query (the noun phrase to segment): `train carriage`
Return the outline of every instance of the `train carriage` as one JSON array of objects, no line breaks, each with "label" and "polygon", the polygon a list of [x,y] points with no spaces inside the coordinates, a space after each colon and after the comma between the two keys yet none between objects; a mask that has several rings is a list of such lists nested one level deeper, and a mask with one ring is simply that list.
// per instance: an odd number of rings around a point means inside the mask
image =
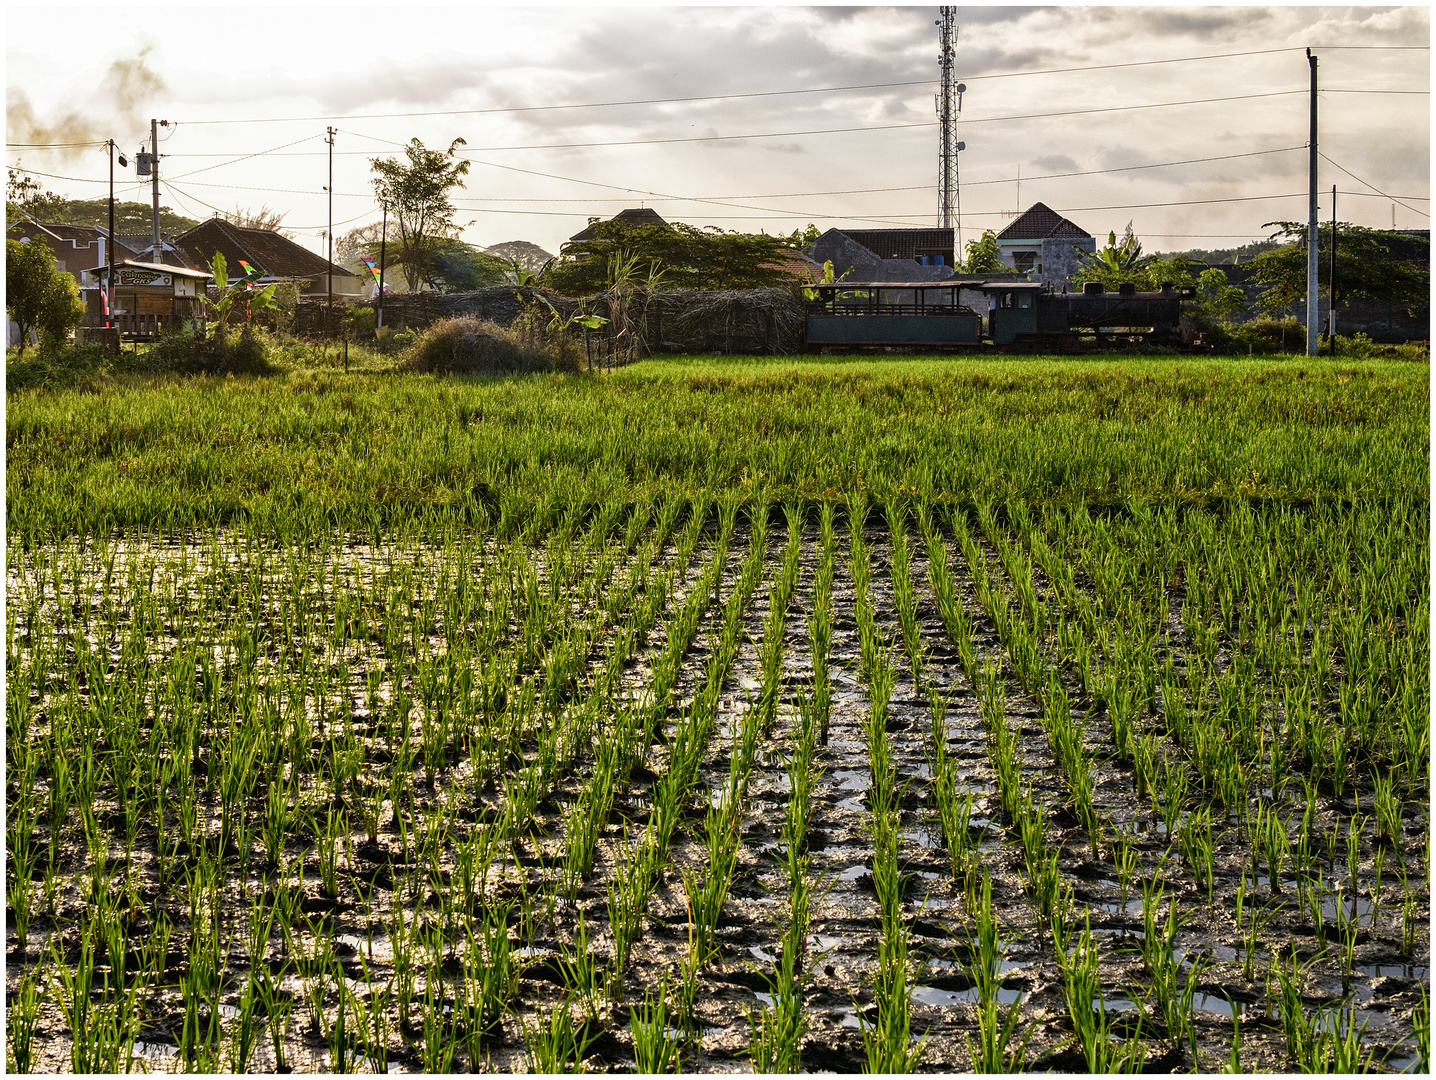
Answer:
[{"label": "train carriage", "polygon": [[928,349],[1081,351],[1119,342],[1177,343],[1182,300],[1194,297],[1196,289],[1164,283],[1158,292],[1140,293],[1128,284],[1109,294],[1100,283],[1087,283],[1081,293],[1053,293],[1042,283],[952,278],[941,282],[822,283],[807,290],[810,299],[807,321],[807,344],[811,350],[898,347]]}]

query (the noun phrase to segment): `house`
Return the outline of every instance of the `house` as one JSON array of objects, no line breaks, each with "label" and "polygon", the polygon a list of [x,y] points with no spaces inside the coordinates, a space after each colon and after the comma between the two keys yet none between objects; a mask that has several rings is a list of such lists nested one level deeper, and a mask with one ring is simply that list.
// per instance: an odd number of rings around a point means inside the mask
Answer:
[{"label": "house", "polygon": [[[162,237],[163,263],[208,270],[216,253],[224,254],[229,274],[233,277],[244,276],[246,263],[258,274],[253,281],[260,286],[282,281],[295,282],[298,298],[326,298],[331,271],[334,298],[358,301],[372,291],[367,281],[346,268],[333,264],[277,232],[235,225],[221,218],[212,218],[173,238],[173,251]],[[137,257],[147,261],[153,245],[147,244]]]},{"label": "house", "polygon": [[996,237],[1001,260],[1017,272],[1028,274],[1055,289],[1076,287],[1080,280],[1081,252],[1092,253],[1097,249],[1095,239],[1079,226],[1058,214],[1041,202],[1037,202],[1005,227]]},{"label": "house", "polygon": [[[612,222],[620,222],[633,227],[654,225],[667,227],[668,223],[655,211],[649,208],[628,208],[613,217]],[[594,226],[599,223],[599,219],[593,217],[586,228],[570,237],[568,243],[576,243],[591,240],[596,236]]]},{"label": "house", "polygon": [[[24,243],[38,242],[47,245],[55,256],[58,268],[74,277],[86,306],[85,326],[104,326],[105,320],[100,278],[91,268],[108,262],[109,254],[106,249],[107,230],[99,227],[37,222],[26,218],[7,228],[7,238]],[[114,256],[117,262],[134,258],[138,255],[135,246],[126,243],[124,237],[116,237]]]},{"label": "house", "polygon": [[932,281],[943,280],[953,275],[953,229],[897,229],[853,230],[833,228],[817,239],[807,252],[816,263],[833,263],[835,276],[844,281],[856,283],[869,282]]}]

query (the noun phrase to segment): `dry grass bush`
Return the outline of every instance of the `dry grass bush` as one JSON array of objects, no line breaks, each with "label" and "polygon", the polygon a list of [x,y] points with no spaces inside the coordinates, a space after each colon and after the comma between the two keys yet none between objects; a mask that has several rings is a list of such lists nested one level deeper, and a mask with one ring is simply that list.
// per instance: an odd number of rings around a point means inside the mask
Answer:
[{"label": "dry grass bush", "polygon": [[401,362],[406,370],[437,374],[516,374],[540,372],[581,370],[582,350],[566,338],[528,333],[471,317],[442,319],[424,331],[409,349]]}]

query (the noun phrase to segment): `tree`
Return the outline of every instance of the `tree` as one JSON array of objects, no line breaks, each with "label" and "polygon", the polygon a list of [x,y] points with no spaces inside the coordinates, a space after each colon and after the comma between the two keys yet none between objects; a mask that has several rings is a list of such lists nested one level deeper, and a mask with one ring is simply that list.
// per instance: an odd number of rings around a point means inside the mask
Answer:
[{"label": "tree", "polygon": [[565,246],[561,258],[539,276],[539,281],[571,296],[594,295],[611,285],[610,265],[617,258],[628,267],[628,276],[642,280],[662,272],[668,288],[729,289],[781,286],[791,283],[791,276],[782,261],[790,246],[785,238],[710,229],[701,230],[688,224],[656,225],[632,225],[619,219],[594,223],[592,238]]},{"label": "tree", "polygon": [[6,202],[7,206],[7,227],[15,221],[24,216],[43,221],[55,220],[52,215],[55,208],[65,202],[62,196],[43,189],[39,183],[21,168],[13,167],[7,170]]},{"label": "tree", "polygon": [[6,274],[7,309],[20,330],[20,351],[22,355],[31,330],[40,330],[42,349],[53,350],[64,344],[70,332],[83,321],[86,310],[74,278],[59,269],[48,246],[38,242],[23,242],[7,239]]},{"label": "tree", "polygon": [[[376,221],[355,228],[337,237],[334,248],[334,263],[350,269],[367,271],[361,260],[361,256],[368,256],[378,262],[383,221]],[[398,246],[395,242],[392,250],[385,253],[385,267],[396,264]]]},{"label": "tree", "polygon": [[407,165],[394,159],[371,159],[371,168],[378,175],[372,180],[377,196],[397,225],[399,258],[409,290],[414,292],[432,273],[431,264],[436,251],[436,240],[452,237],[454,209],[449,196],[451,189],[461,186],[470,166],[469,160],[455,160],[456,148],[466,144],[462,138],[456,138],[445,153],[428,149],[415,137],[405,148]]},{"label": "tree", "polygon": [[[1336,304],[1400,304],[1411,314],[1429,301],[1429,240],[1337,222]],[[1252,281],[1265,289],[1255,300],[1259,309],[1274,316],[1289,313],[1294,305],[1305,300],[1307,289],[1307,226],[1305,222],[1280,221],[1265,225],[1276,229],[1271,238],[1283,237],[1287,242],[1252,259]],[[1318,230],[1318,282],[1321,295],[1330,295],[1331,223],[1325,223]]]},{"label": "tree", "polygon": [[485,287],[506,284],[511,263],[481,251],[473,246],[456,239],[444,238],[435,241],[426,283],[449,293],[470,292]]},{"label": "tree", "polygon": [[243,228],[260,229],[273,232],[292,239],[294,235],[292,231],[281,228],[285,214],[269,208],[265,203],[257,210],[244,209],[237,205],[233,212],[223,212],[222,217],[230,223]]},{"label": "tree", "polygon": [[812,246],[822,235],[822,231],[814,223],[809,223],[805,229],[795,229],[786,239],[787,246],[797,250],[802,250]]},{"label": "tree", "polygon": [[959,268],[965,273],[1000,273],[1012,269],[1002,261],[995,234],[991,229],[983,232],[979,239],[968,241],[965,246],[966,256]]}]

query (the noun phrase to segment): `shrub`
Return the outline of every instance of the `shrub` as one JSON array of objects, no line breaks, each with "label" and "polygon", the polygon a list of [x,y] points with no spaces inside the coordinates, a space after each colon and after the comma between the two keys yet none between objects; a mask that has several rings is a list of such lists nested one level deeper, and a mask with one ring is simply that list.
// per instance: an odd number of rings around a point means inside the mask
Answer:
[{"label": "shrub", "polygon": [[46,348],[23,353],[12,349],[7,356],[6,371],[6,391],[37,389],[90,388],[110,371],[110,361],[101,346],[94,344],[84,344]]},{"label": "shrub", "polygon": [[[572,344],[547,338],[531,338],[490,322],[470,317],[458,317],[435,322],[412,344],[402,363],[408,370],[441,374],[509,374],[554,371],[576,371],[580,369],[579,352]],[[404,335],[395,334],[395,344]]]},{"label": "shrub", "polygon": [[344,326],[350,336],[351,340],[362,340],[374,337],[376,326],[376,314],[374,308],[367,306],[357,306],[348,309],[344,316]]},{"label": "shrub", "polygon": [[221,326],[208,336],[199,331],[194,323],[187,322],[178,330],[164,335],[150,349],[146,357],[149,368],[184,374],[272,374],[275,369],[271,361],[273,350],[272,342],[267,332],[247,324],[237,335]]}]

